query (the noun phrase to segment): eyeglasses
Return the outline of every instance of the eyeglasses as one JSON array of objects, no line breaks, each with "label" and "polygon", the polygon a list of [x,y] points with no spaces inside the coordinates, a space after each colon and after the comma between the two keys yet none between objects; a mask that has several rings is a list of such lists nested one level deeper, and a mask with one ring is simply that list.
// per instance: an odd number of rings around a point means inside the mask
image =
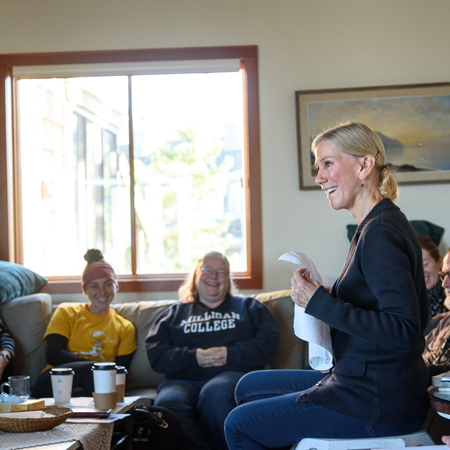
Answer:
[{"label": "eyeglasses", "polygon": [[450,276],[450,271],[448,272],[439,272],[439,274],[438,274],[441,281],[441,282],[445,282],[444,281],[447,276]]},{"label": "eyeglasses", "polygon": [[229,275],[229,272],[226,271],[222,269],[214,270],[210,268],[206,267],[202,267],[201,269],[200,267],[201,272],[209,276],[213,276],[215,274],[219,277],[225,277]]}]

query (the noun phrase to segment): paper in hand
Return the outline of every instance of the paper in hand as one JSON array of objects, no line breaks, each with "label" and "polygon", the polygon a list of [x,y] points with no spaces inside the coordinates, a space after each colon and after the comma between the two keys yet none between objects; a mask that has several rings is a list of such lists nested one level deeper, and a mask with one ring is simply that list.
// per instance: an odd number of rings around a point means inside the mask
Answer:
[{"label": "paper in hand", "polygon": [[[305,309],[295,304],[294,315],[294,333],[301,339],[309,342],[309,363],[311,368],[317,370],[329,370],[333,365],[332,350],[330,332],[328,325],[321,321],[305,313]],[[302,268],[306,268],[310,273],[312,278],[322,284],[322,279],[311,259],[305,254],[298,252],[290,252],[282,255],[279,260],[288,261],[298,265]]]}]

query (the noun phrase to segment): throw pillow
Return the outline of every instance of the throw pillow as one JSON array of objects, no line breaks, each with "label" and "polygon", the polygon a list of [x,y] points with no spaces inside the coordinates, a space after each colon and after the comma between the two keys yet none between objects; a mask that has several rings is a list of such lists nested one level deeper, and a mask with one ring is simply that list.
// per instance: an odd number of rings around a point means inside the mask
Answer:
[{"label": "throw pillow", "polygon": [[0,304],[8,302],[15,298],[36,293],[44,286],[48,283],[47,279],[21,265],[5,261],[0,261]]}]

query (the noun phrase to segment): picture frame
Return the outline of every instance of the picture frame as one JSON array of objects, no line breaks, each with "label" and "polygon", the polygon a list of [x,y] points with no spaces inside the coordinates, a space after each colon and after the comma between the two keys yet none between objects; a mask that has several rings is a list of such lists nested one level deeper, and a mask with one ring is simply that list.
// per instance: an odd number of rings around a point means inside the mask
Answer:
[{"label": "picture frame", "polygon": [[350,121],[357,121],[369,125],[382,139],[386,152],[385,162],[393,173],[398,183],[406,185],[450,182],[450,83],[438,83],[396,86],[383,86],[339,89],[311,90],[295,91],[300,190],[321,189],[315,183],[316,170],[314,166],[314,157],[311,151],[311,143],[317,135],[329,128]]}]

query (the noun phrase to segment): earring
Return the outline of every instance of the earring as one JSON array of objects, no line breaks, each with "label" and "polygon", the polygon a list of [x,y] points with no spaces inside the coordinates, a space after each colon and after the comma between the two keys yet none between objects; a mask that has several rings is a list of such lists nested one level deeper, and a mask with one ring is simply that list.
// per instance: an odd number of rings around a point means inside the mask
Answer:
[{"label": "earring", "polygon": [[361,186],[363,189],[364,185],[364,180],[361,180]]}]

